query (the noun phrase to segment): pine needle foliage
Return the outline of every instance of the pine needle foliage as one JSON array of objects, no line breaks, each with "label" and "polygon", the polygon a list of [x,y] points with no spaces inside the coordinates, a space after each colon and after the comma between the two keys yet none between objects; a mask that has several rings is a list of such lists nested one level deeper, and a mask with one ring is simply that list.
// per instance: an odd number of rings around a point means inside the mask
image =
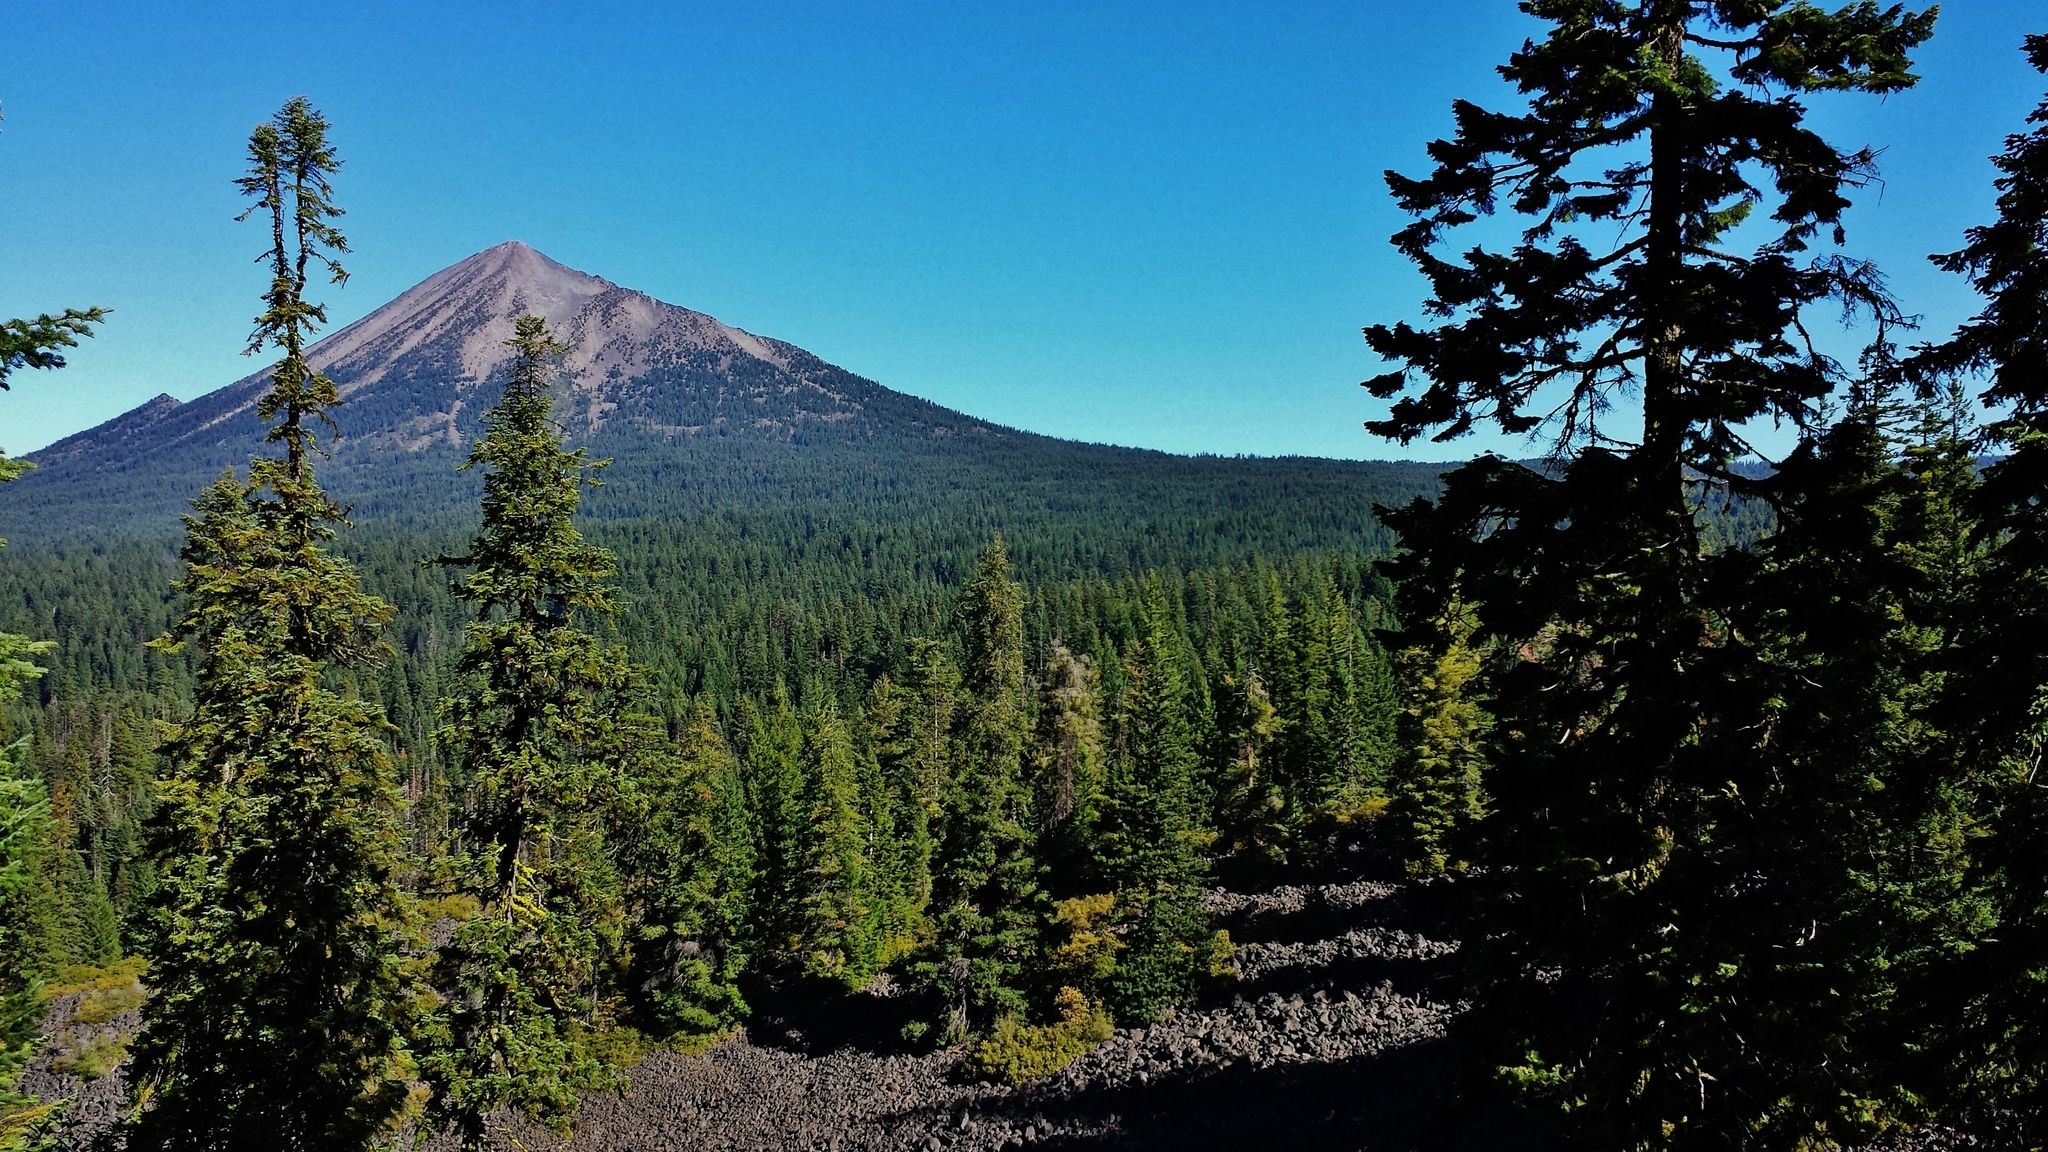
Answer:
[{"label": "pine needle foliage", "polygon": [[1439,644],[1431,648],[1417,647],[1404,655],[1408,704],[1399,722],[1406,754],[1390,810],[1411,873],[1428,877],[1460,869],[1456,846],[1484,811],[1483,780],[1490,717],[1477,697],[1485,662],[1482,654],[1469,643],[1475,625],[1468,608],[1455,603],[1438,626]]},{"label": "pine needle foliage", "polygon": [[962,700],[953,747],[952,770],[944,785],[942,826],[937,840],[932,907],[935,940],[918,971],[940,1006],[940,1034],[951,1043],[985,1032],[998,1018],[1025,1014],[1027,974],[1035,956],[1043,899],[1031,833],[1030,788],[1023,758],[1030,730],[1023,636],[1024,592],[1011,575],[1007,550],[999,534],[985,550],[958,614]]},{"label": "pine needle foliage", "polygon": [[573,519],[593,465],[581,451],[566,450],[552,415],[551,372],[561,353],[540,317],[527,315],[515,323],[513,372],[467,464],[485,469],[482,524],[466,555],[442,561],[461,570],[456,595],[476,609],[437,738],[463,791],[448,887],[477,905],[434,957],[434,981],[441,995],[420,1069],[432,1092],[432,1114],[453,1123],[468,1147],[488,1146],[488,1114],[508,1103],[556,1127],[566,1127],[581,1090],[608,1083],[612,1073],[588,1038],[609,1017],[608,967],[623,955],[620,878],[612,865],[605,817],[624,790],[637,729],[625,712],[632,671],[623,652],[589,630],[615,613],[612,554],[584,541]]},{"label": "pine needle foliage", "polygon": [[1207,866],[1204,850],[1212,836],[1204,824],[1209,802],[1203,784],[1184,643],[1174,626],[1161,583],[1154,578],[1146,587],[1143,638],[1127,660],[1125,690],[1119,711],[1117,744],[1098,821],[1096,866],[1101,885],[1115,895],[1114,931],[1120,942],[1113,971],[1106,981],[1106,1001],[1117,1020],[1154,1020],[1168,1007],[1188,1001],[1213,964],[1216,944],[1203,903]]},{"label": "pine needle foliage", "polygon": [[749,959],[745,943],[755,856],[740,766],[708,701],[699,700],[693,708],[677,747],[635,757],[629,805],[618,833],[626,867],[629,918],[635,929],[628,986],[638,1028],[661,1037],[701,1037],[737,1024],[748,1010],[737,983]]},{"label": "pine needle foliage", "polygon": [[[1752,912],[1750,870],[1766,837],[1748,813],[1771,789],[1750,685],[1762,656],[1737,626],[1748,562],[1708,552],[1691,505],[1699,479],[1742,491],[1745,423],[1766,417],[1818,434],[1825,400],[1850,374],[1806,339],[1809,317],[1848,309],[1886,328],[1901,320],[1874,269],[1842,249],[1849,198],[1874,175],[1875,151],[1838,149],[1805,125],[1804,97],[1815,92],[1890,94],[1914,83],[1909,53],[1931,33],[1933,13],[1863,2],[1838,8],[1715,0],[1530,0],[1521,7],[1544,26],[1500,70],[1527,103],[1508,113],[1457,103],[1455,135],[1431,145],[1432,171],[1386,178],[1397,202],[1415,218],[1393,241],[1429,280],[1428,322],[1371,325],[1366,341],[1395,366],[1366,387],[1397,402],[1370,430],[1401,441],[1454,439],[1481,425],[1547,437],[1553,459],[1540,470],[1486,456],[1449,474],[1443,498],[1390,516],[1409,552],[1387,571],[1402,584],[1405,646],[1442,656],[1448,635],[1433,626],[1458,602],[1473,608],[1472,645],[1494,655],[1478,688],[1495,718],[1460,930],[1471,1049],[1577,1145],[1621,1148],[1786,1146],[1843,1132],[1870,1111],[1849,1080],[1796,1075],[1799,1052],[1750,1042],[1785,1023],[1765,1020],[1793,940],[1790,926],[1766,916],[1753,933],[1722,930]],[[1522,218],[1506,244],[1448,251],[1452,233],[1498,212]],[[1623,398],[1640,398],[1640,426],[1612,412]]]},{"label": "pine needle foliage", "polygon": [[[1996,158],[1996,213],[1991,223],[1969,230],[1964,248],[1933,258],[1943,269],[1967,276],[1986,303],[1945,342],[1918,350],[1907,365],[1928,388],[1963,375],[1987,380],[1981,400],[2003,415],[1989,428],[1988,448],[1999,456],[1983,470],[1981,490],[1970,505],[1987,548],[1971,588],[1969,617],[1958,643],[1954,728],[1966,760],[1983,774],[1984,842],[1976,852],[1999,925],[1980,948],[1949,975],[1950,988],[1970,990],[1964,1004],[1950,1004],[1963,1027],[1947,1051],[1952,1083],[1971,1121],[2011,1146],[2039,1147],[2048,1140],[2048,1023],[2041,1006],[2048,994],[2048,782],[2040,768],[2048,740],[2048,471],[2048,99],[2042,100]],[[2034,69],[2048,75],[2048,34],[2029,36],[2023,48]]]},{"label": "pine needle foliage", "polygon": [[[32,1130],[49,1117],[50,1106],[15,1089],[20,1075],[35,1055],[43,1014],[42,983],[49,973],[49,899],[43,890],[43,867],[54,843],[48,789],[27,761],[25,740],[0,748],[0,1152],[13,1152],[27,1147]],[[0,634],[0,699],[10,698],[44,671],[33,660],[55,646],[10,634]]]},{"label": "pine needle foliage", "polygon": [[1931,1056],[1952,1028],[1955,968],[1991,931],[1990,908],[1969,864],[1977,839],[1974,770],[1952,725],[1958,640],[1982,547],[1966,509],[1977,487],[1973,429],[1959,396],[1897,404],[1888,380],[1860,387],[1844,417],[1780,468],[1789,496],[1779,503],[1779,531],[1760,548],[1744,632],[1756,638],[1764,662],[1749,686],[1758,693],[1756,768],[1730,775],[1757,792],[1744,811],[1748,880],[1730,903],[1723,935],[1754,956],[1734,995],[1767,998],[1772,1011],[1751,1019],[1746,1040],[1775,1057],[1784,1110],[1776,1126],[1859,1137],[1942,1113],[1947,1094]]},{"label": "pine needle foliage", "polygon": [[239,182],[271,229],[273,281],[249,348],[282,351],[262,407],[287,455],[254,460],[247,482],[225,474],[195,501],[183,550],[185,610],[159,646],[189,648],[199,667],[195,709],[168,732],[150,843],[161,878],[146,927],[151,986],[130,1077],[140,1109],[128,1146],[149,1149],[359,1149],[376,1140],[404,1100],[396,1075],[401,902],[394,880],[400,840],[386,723],[377,709],[339,687],[349,673],[376,665],[391,607],[362,589],[353,568],[328,550],[343,516],[313,477],[307,419],[323,419],[335,389],[305,358],[305,343],[325,313],[305,298],[309,263],[341,273],[333,254],[346,251],[328,195],[328,177],[338,165],[320,113],[296,98],[250,137],[250,173]]}]

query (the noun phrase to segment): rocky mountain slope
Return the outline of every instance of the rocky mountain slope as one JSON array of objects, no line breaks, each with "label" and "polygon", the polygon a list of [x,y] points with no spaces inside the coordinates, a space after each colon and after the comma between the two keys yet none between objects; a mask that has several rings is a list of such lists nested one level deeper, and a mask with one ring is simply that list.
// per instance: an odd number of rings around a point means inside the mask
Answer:
[{"label": "rocky mountain slope", "polygon": [[[322,480],[363,518],[426,521],[473,504],[475,478],[455,471],[509,367],[505,341],[518,314],[538,312],[567,348],[557,405],[570,439],[613,461],[606,493],[587,505],[597,518],[682,516],[716,507],[860,502],[928,505],[933,491],[971,492],[996,511],[1044,511],[1048,501],[1086,509],[1140,500],[1132,515],[1138,525],[1171,517],[1135,495],[1153,489],[1192,506],[1322,498],[1336,492],[1400,499],[1434,485],[1435,467],[1317,460],[1217,460],[1074,443],[1003,428],[883,387],[783,341],[766,338],[565,266],[515,241],[501,244],[443,270],[310,349],[310,360],[335,380],[342,396]],[[0,517],[18,541],[67,532],[174,531],[186,501],[223,468],[240,465],[263,444],[254,406],[268,378],[261,372],[185,403],[166,395],[31,455],[39,471],[0,494]],[[1371,520],[1360,499],[1351,527]]]}]

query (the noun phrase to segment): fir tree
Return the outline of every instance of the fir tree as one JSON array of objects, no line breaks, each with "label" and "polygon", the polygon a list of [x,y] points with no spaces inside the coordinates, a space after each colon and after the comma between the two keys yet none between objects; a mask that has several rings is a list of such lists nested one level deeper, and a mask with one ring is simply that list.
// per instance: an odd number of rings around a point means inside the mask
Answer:
[{"label": "fir tree", "polygon": [[[16,318],[0,321],[0,390],[7,390],[9,376],[18,369],[57,369],[67,364],[65,349],[76,347],[79,339],[93,335],[93,328],[104,321],[109,310],[96,307],[85,309],[66,308],[60,314],[43,314],[31,320]],[[18,461],[12,467],[22,467]]]},{"label": "fir tree", "polygon": [[636,761],[628,819],[623,822],[632,918],[637,927],[629,982],[643,1028],[656,1035],[706,1035],[736,1023],[747,1010],[736,984],[747,960],[743,942],[753,870],[753,849],[739,768],[708,700],[695,704],[677,749],[643,756]]},{"label": "fir tree", "polygon": [[1119,1020],[1149,1020],[1192,997],[1199,981],[1218,961],[1217,945],[1203,903],[1207,867],[1203,851],[1209,838],[1199,816],[1204,809],[1197,735],[1181,646],[1159,581],[1147,581],[1143,636],[1127,662],[1125,691],[1118,719],[1118,739],[1098,822],[1096,867],[1102,884],[1114,895],[1113,929],[1122,943],[1106,987],[1108,1005]]},{"label": "fir tree", "polygon": [[891,839],[877,844],[877,857],[886,869],[889,906],[883,918],[891,956],[901,956],[929,942],[936,829],[942,818],[940,797],[949,771],[952,730],[959,703],[959,676],[939,643],[915,640],[900,684],[885,675],[872,688],[867,712],[872,750],[885,796]]},{"label": "fir tree", "polygon": [[[1421,180],[1388,174],[1397,201],[1417,218],[1394,242],[1430,279],[1429,325],[1374,324],[1366,340],[1397,368],[1366,383],[1377,396],[1401,397],[1371,430],[1400,440],[1456,438],[1486,420],[1508,434],[1547,432],[1555,460],[1541,471],[1486,457],[1452,473],[1440,501],[1392,517],[1409,552],[1397,566],[1410,622],[1434,622],[1459,600],[1476,610],[1474,643],[1514,654],[1482,688],[1499,721],[1489,748],[1488,815],[1479,827],[1460,956],[1473,1006],[1461,1027],[1531,1102],[1559,1110],[1577,1142],[1613,1147],[1734,1147],[1813,1136],[1777,1127],[1817,1115],[1859,1113],[1858,1100],[1787,1098],[1840,1087],[1783,1078],[1785,1056],[1748,1042],[1794,938],[1788,923],[1772,951],[1750,951],[1718,930],[1743,897],[1751,848],[1743,809],[1762,784],[1728,776],[1758,736],[1745,686],[1758,656],[1729,624],[1740,583],[1701,546],[1690,501],[1695,477],[1740,487],[1729,461],[1747,450],[1742,425],[1764,416],[1816,428],[1818,404],[1845,375],[1803,337],[1808,311],[1849,307],[1897,320],[1873,270],[1839,251],[1849,193],[1871,177],[1875,152],[1838,150],[1804,125],[1804,92],[1895,92],[1913,83],[1907,54],[1929,34],[1933,14],[1858,3],[1831,13],[1803,3],[1530,0],[1523,9],[1549,27],[1501,70],[1529,101],[1526,111],[1502,114],[1459,102],[1456,137],[1430,146],[1435,169]],[[1528,220],[1512,247],[1443,254],[1445,235],[1504,206]],[[1641,433],[1609,415],[1614,400],[1640,395]],[[1410,641],[1438,652],[1441,639],[1418,631]]]},{"label": "fir tree", "polygon": [[1395,725],[1399,707],[1390,663],[1385,652],[1368,637],[1332,575],[1325,572],[1321,582],[1319,616],[1328,635],[1327,648],[1333,699],[1318,758],[1321,767],[1306,805],[1316,823],[1334,819],[1341,824],[1374,815],[1386,805],[1390,770],[1396,748]]},{"label": "fir tree", "polygon": [[605,967],[619,954],[620,912],[602,818],[622,789],[634,746],[647,740],[624,712],[632,675],[623,652],[589,632],[589,622],[612,616],[615,561],[608,551],[586,543],[573,522],[581,490],[594,466],[582,452],[565,449],[551,412],[550,373],[561,352],[538,316],[516,320],[512,375],[466,465],[485,468],[482,524],[466,555],[443,562],[466,570],[456,583],[458,597],[477,608],[438,737],[465,788],[450,887],[477,904],[434,958],[435,980],[445,1000],[434,1021],[435,1045],[421,1062],[437,1114],[456,1124],[467,1146],[485,1147],[487,1115],[507,1102],[556,1126],[566,1125],[580,1090],[607,1082],[608,1070],[586,1037],[608,995]]},{"label": "fir tree", "polygon": [[893,840],[878,823],[887,813],[876,809],[882,798],[865,785],[862,759],[855,748],[849,728],[832,696],[821,689],[806,693],[812,702],[804,714],[799,798],[801,867],[798,914],[798,947],[804,974],[858,988],[874,976],[884,962],[885,876],[875,857],[879,848]]},{"label": "fir tree", "polygon": [[[2039,1009],[2048,987],[2048,796],[2038,769],[2048,738],[2048,463],[2048,207],[2048,99],[2042,100],[1997,158],[1996,215],[1991,223],[1969,230],[1963,249],[1934,258],[1939,267],[1966,276],[1985,300],[1985,308],[1943,343],[1917,352],[1908,365],[1923,382],[1963,373],[1988,378],[1981,400],[2004,415],[1988,431],[1999,458],[1986,466],[1975,508],[1988,551],[1970,588],[1968,621],[1959,640],[1956,728],[1967,760],[1981,772],[1986,840],[1977,853],[1999,925],[1979,949],[1947,975],[1949,987],[1972,990],[1957,1015],[1965,1025],[1950,1048],[1951,1078],[1982,1128],[2017,1147],[2048,1143],[2048,1109],[2037,1104],[2048,1092],[2048,1020]],[[2048,35],[2035,35],[2023,46],[2034,69],[2048,74]]]},{"label": "fir tree", "polygon": [[313,478],[311,428],[336,399],[334,385],[306,362],[305,345],[325,311],[304,297],[312,265],[324,266],[338,284],[346,242],[334,225],[328,178],[338,165],[319,112],[295,98],[250,136],[251,171],[239,183],[271,226],[271,284],[249,348],[281,350],[260,408],[285,456],[253,460],[247,483],[226,475],[201,495],[187,521],[185,609],[163,644],[192,648],[200,669],[194,712],[170,732],[150,843],[162,877],[149,925],[150,993],[130,1075],[141,1107],[129,1147],[157,1149],[365,1148],[394,1115],[406,1092],[394,1073],[399,987],[395,933],[403,920],[395,884],[398,827],[386,727],[376,708],[335,687],[337,674],[374,664],[391,607],[361,590],[354,569],[327,550],[342,515]]},{"label": "fir tree", "polygon": [[[1988,928],[1987,908],[1969,874],[1972,797],[1966,761],[1949,725],[1955,642],[1980,547],[1965,509],[1976,483],[1971,427],[1958,402],[1895,405],[1883,379],[1863,387],[1846,416],[1780,468],[1792,497],[1779,504],[1779,531],[1763,547],[1749,602],[1759,608],[1742,626],[1764,649],[1767,663],[1749,683],[1760,694],[1758,770],[1730,774],[1759,791],[1744,811],[1748,879],[1725,915],[1724,937],[1755,934],[1740,950],[1786,957],[1739,994],[1770,997],[1775,1011],[1751,1023],[1747,1039],[1780,1062],[1778,1085],[1794,1115],[1780,1126],[1852,1132],[1852,1125],[1916,1120],[1940,1099],[1939,1080],[1923,1057],[1950,1028],[1955,961],[1975,949]],[[1827,1113],[1844,1096],[1861,1101],[1862,1114],[1845,1120]],[[1780,948],[1786,924],[1803,925],[1796,955]]]},{"label": "fir tree", "polygon": [[1247,668],[1223,678],[1217,729],[1223,742],[1217,788],[1216,818],[1223,855],[1256,862],[1272,863],[1285,860],[1290,837],[1286,822],[1287,798],[1274,772],[1274,742],[1283,722],[1256,668]]},{"label": "fir tree", "polygon": [[1063,894],[1073,894],[1083,880],[1093,850],[1091,840],[1106,774],[1100,679],[1093,661],[1054,639],[1039,690],[1038,717],[1029,755],[1033,795],[1034,839],[1048,872],[1048,886]]},{"label": "fir tree", "polygon": [[[47,790],[26,761],[24,740],[0,748],[0,1150],[25,1149],[35,1128],[51,1115],[49,1106],[16,1090],[17,1079],[34,1055],[43,1016],[41,980],[50,973],[53,893],[48,892],[43,866],[54,845]],[[31,661],[55,646],[12,635],[0,635],[0,700],[10,699],[45,670]]]},{"label": "fir tree", "polygon": [[1402,838],[1409,871],[1423,875],[1439,875],[1459,864],[1452,854],[1454,843],[1482,813],[1485,740],[1491,722],[1476,694],[1484,658],[1469,642],[1474,626],[1469,610],[1455,603],[1439,625],[1440,647],[1411,649],[1404,658],[1408,704],[1399,727],[1407,750],[1390,811]]},{"label": "fir tree", "polygon": [[738,714],[738,730],[745,734],[741,765],[755,862],[753,891],[749,900],[749,949],[760,964],[781,975],[801,968],[808,883],[809,811],[805,793],[801,721],[785,686],[777,683],[769,708],[759,708],[744,698]]},{"label": "fir tree", "polygon": [[978,572],[960,609],[962,702],[934,875],[933,917],[936,940],[919,969],[940,1000],[943,1037],[954,1042],[990,1027],[997,1018],[1025,1013],[1025,974],[1034,950],[1041,900],[1030,832],[1029,791],[1022,762],[1030,728],[1023,653],[1023,588],[1012,580],[1003,540],[998,535],[982,555]]}]

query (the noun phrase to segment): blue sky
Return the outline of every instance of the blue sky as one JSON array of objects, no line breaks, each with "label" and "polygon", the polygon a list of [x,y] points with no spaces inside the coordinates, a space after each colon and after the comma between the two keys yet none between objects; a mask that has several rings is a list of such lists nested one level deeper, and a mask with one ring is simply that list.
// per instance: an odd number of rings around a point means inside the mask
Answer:
[{"label": "blue sky", "polygon": [[[1408,452],[1359,428],[1377,409],[1356,382],[1380,369],[1358,335],[1365,322],[1415,315],[1423,287],[1385,240],[1403,221],[1384,193],[1381,170],[1422,171],[1424,144],[1448,131],[1451,99],[1506,100],[1494,70],[1530,27],[1506,0],[1437,3],[744,4],[362,3],[346,6],[107,3],[84,7],[20,0],[8,23],[36,49],[8,53],[0,79],[0,317],[99,303],[116,313],[62,373],[22,373],[0,404],[0,446],[20,454],[163,393],[195,397],[255,368],[238,354],[263,281],[252,262],[266,238],[234,220],[246,132],[291,94],[307,94],[333,121],[354,279],[326,295],[337,328],[442,267],[501,240],[521,239],[568,264],[807,348],[862,375],[980,416],[1050,434],[1188,452],[1441,457],[1526,448],[1482,436]],[[1881,261],[1908,307],[1941,332],[1976,307],[1964,287],[1924,265],[1990,211],[1990,156],[2042,94],[2017,49],[2024,33],[2048,29],[2035,0],[1957,0],[1921,57],[1922,87],[1888,99],[1826,99],[1817,120],[1839,144],[1884,146],[1885,186],[1867,193],[1852,222],[1851,249]]]}]

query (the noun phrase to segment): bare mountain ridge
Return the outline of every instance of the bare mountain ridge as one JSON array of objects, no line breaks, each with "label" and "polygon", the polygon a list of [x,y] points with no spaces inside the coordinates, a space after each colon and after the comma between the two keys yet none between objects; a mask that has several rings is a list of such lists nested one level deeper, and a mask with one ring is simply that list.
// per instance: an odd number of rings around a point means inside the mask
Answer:
[{"label": "bare mountain ridge", "polygon": [[[562,413],[572,432],[587,434],[614,422],[668,436],[723,432],[784,438],[806,425],[855,422],[879,400],[882,420],[935,434],[963,430],[1001,434],[995,427],[884,389],[782,341],[767,339],[558,263],[521,242],[506,242],[444,269],[309,349],[310,362],[335,380],[345,403],[334,412],[340,430],[335,447],[345,455],[364,448],[411,452],[466,442],[495,394],[479,395],[509,363],[508,340],[517,315],[539,313],[565,347]],[[165,396],[33,454],[45,469],[122,467],[144,452],[227,449],[244,456],[257,428],[252,409],[268,382],[267,369],[185,404]]]}]

